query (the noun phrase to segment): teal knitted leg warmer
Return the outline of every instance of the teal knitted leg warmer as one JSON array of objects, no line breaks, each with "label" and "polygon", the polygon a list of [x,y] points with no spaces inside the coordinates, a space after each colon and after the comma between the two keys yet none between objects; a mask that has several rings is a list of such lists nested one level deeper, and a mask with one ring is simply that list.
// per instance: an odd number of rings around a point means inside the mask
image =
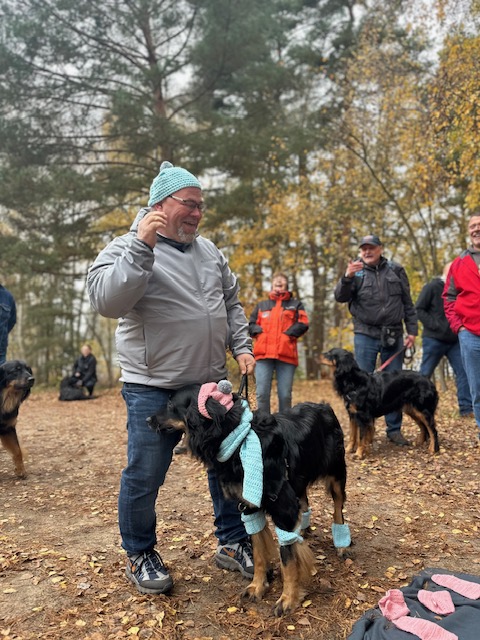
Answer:
[{"label": "teal knitted leg warmer", "polygon": [[310,525],[311,514],[311,510],[310,507],[307,511],[303,512],[301,522],[300,529],[303,530],[307,529]]},{"label": "teal knitted leg warmer", "polygon": [[349,526],[348,524],[338,524],[332,523],[332,533],[334,545],[337,548],[343,548],[351,546],[351,538]]},{"label": "teal knitted leg warmer", "polygon": [[261,510],[248,514],[241,513],[241,518],[245,526],[246,531],[248,535],[252,535],[258,533],[263,530],[266,525],[266,516],[264,510]]}]

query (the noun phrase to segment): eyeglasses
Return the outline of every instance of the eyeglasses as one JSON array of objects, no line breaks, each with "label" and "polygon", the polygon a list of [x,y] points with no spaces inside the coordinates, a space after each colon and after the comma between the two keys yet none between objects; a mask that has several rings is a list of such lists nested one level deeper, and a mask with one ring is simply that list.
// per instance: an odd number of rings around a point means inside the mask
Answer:
[{"label": "eyeglasses", "polygon": [[200,203],[193,200],[186,200],[182,198],[172,195],[167,196],[179,202],[187,207],[192,211],[196,210],[197,208],[200,212],[204,212],[206,209],[206,205],[204,202],[200,202]]}]

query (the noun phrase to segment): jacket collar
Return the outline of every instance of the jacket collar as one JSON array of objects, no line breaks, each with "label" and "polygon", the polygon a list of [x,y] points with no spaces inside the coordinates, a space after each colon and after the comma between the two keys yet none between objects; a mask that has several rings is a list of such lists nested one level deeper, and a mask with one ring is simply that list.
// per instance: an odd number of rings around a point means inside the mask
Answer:
[{"label": "jacket collar", "polygon": [[270,299],[275,301],[279,300],[284,301],[290,300],[292,296],[291,292],[288,291],[276,292],[271,291],[269,295]]}]

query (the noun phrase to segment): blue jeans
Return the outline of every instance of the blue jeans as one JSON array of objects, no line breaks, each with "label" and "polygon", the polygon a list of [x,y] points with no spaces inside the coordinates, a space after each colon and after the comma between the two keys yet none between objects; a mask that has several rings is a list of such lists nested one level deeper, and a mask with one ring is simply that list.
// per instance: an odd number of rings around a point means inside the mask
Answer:
[{"label": "blue jeans", "polygon": [[467,376],[469,384],[472,401],[472,406],[476,422],[479,430],[478,434],[480,439],[480,336],[472,333],[465,329],[459,332],[458,336],[461,350],[462,360]]},{"label": "blue jeans", "polygon": [[[148,426],[146,418],[154,414],[166,404],[171,391],[144,385],[125,383],[122,390],[127,409],[127,428],[128,434],[127,457],[127,465],[122,472],[118,502],[119,524],[123,548],[129,553],[139,553],[154,548],[157,542],[155,505],[159,489],[163,483],[172,459],[173,450],[182,435],[179,431],[171,433],[157,433]],[[217,529],[216,534],[220,544],[240,541],[247,537],[236,502],[225,498],[212,471],[209,475],[209,485],[211,490]]]},{"label": "blue jeans", "polygon": [[439,363],[442,357],[446,356],[454,372],[455,376],[457,391],[457,397],[460,415],[464,415],[472,413],[472,403],[468,380],[462,361],[461,351],[459,342],[450,343],[429,337],[423,337],[422,342],[422,360],[420,368],[420,374],[430,377]]},{"label": "blue jeans", "polygon": [[[402,349],[403,345],[403,338],[400,336],[393,347],[382,347],[380,339],[371,337],[365,334],[354,333],[354,346],[355,358],[361,369],[370,373],[374,372],[378,354],[380,354],[380,360],[382,364],[390,357]],[[386,430],[387,435],[400,430],[402,422],[402,411],[385,414]],[[403,355],[400,354],[383,370],[388,371],[397,371],[402,369],[403,365]]]},{"label": "blue jeans", "polygon": [[296,365],[288,363],[275,359],[262,359],[257,361],[255,369],[256,391],[257,406],[258,410],[267,413],[271,412],[270,405],[270,401],[272,381],[274,372],[276,372],[279,411],[292,407],[292,388]]}]

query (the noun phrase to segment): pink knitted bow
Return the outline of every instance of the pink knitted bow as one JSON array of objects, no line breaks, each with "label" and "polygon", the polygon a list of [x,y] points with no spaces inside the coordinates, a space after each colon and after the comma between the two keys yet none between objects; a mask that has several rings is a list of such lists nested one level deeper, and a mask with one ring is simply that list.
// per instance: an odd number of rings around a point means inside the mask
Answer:
[{"label": "pink knitted bow", "polygon": [[211,397],[227,408],[227,411],[231,409],[234,403],[232,393],[232,386],[230,382],[226,380],[222,380],[218,383],[206,383],[201,386],[198,397],[198,407],[200,414],[207,418],[212,419],[208,412],[205,405],[207,400]]}]

